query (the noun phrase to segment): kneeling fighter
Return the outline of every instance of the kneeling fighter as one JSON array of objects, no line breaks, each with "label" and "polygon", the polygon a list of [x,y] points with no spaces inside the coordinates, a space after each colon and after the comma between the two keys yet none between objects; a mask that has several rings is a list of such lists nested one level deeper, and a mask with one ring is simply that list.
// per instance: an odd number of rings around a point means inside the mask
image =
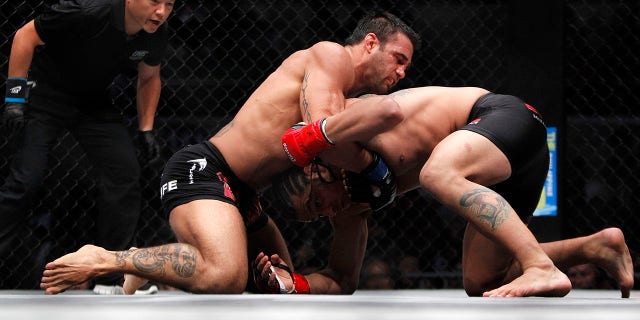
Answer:
[{"label": "kneeling fighter", "polygon": [[[526,225],[536,208],[549,167],[549,152],[547,147],[546,130],[540,114],[531,106],[513,96],[495,94],[480,88],[423,87],[403,90],[388,95],[397,102],[404,116],[403,122],[382,134],[366,136],[366,132],[355,132],[352,137],[332,138],[336,145],[356,139],[368,149],[380,154],[396,177],[399,193],[422,187],[448,208],[464,217],[468,222],[463,241],[463,277],[465,290],[470,295],[497,296],[565,296],[571,288],[569,278],[557,268],[590,262],[604,268],[616,279],[623,297],[628,297],[634,281],[632,262],[622,232],[616,228],[605,229],[590,236],[539,244]],[[310,221],[322,216],[330,217],[335,232],[327,268],[318,273],[307,275],[311,293],[352,293],[357,286],[367,239],[366,216],[351,201],[362,201],[370,194],[367,190],[362,197],[362,186],[352,174],[346,172],[346,184],[351,195],[346,192],[338,169],[316,161],[303,169],[291,169],[273,186],[295,211],[299,220]],[[274,287],[276,277],[285,282],[289,280],[287,272],[273,266],[282,263],[279,257],[260,254],[256,260],[258,282]],[[365,125],[377,116],[359,107],[352,117],[353,127]],[[331,147],[320,153],[321,158],[333,151]],[[298,150],[309,150],[302,139]],[[351,104],[363,99],[352,99],[346,104],[349,111]],[[309,132],[309,126],[293,130]],[[299,157],[309,158],[314,155],[303,153]],[[332,123],[329,117],[326,122],[328,130]],[[290,129],[284,136],[290,141]],[[364,100],[376,97],[367,95]]]}]

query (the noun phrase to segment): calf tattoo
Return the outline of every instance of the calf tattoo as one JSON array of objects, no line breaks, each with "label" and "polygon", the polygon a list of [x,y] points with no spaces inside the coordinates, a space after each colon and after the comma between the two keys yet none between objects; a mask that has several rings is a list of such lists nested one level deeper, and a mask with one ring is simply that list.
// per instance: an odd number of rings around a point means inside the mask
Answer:
[{"label": "calf tattoo", "polygon": [[473,189],[461,197],[459,202],[462,207],[471,211],[474,216],[490,225],[492,230],[494,230],[506,220],[511,210],[510,206],[505,199],[495,192],[489,189]]},{"label": "calf tattoo", "polygon": [[160,272],[163,277],[166,274],[165,263],[170,262],[173,270],[177,275],[183,278],[189,278],[195,273],[196,263],[196,256],[194,248],[188,245],[177,243],[150,248],[140,249],[133,249],[128,251],[118,252],[116,255],[116,263],[123,265],[125,260],[128,256],[132,256],[132,262],[134,267],[140,271],[146,273]]}]

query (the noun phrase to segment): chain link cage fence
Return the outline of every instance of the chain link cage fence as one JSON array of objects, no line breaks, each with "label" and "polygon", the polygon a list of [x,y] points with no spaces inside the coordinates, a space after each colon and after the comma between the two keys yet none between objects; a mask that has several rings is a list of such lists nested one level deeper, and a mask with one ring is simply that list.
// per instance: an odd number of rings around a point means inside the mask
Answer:
[{"label": "chain link cage fence", "polygon": [[[513,74],[514,39],[527,43],[529,34],[514,34],[514,9],[523,4],[518,1],[336,1],[325,3],[318,1],[238,1],[232,2],[178,0],[168,23],[172,36],[162,69],[163,89],[155,126],[164,147],[160,161],[144,165],[142,179],[144,203],[135,241],[138,246],[149,246],[175,241],[160,208],[159,178],[164,162],[182,146],[207,139],[230,119],[257,85],[291,53],[321,40],[344,41],[365,11],[383,9],[396,14],[416,29],[424,39],[423,49],[415,55],[413,65],[399,88],[425,85],[478,86],[497,92],[519,95],[526,100],[532,99],[517,80],[528,74]],[[609,226],[620,227],[637,262],[640,249],[639,178],[640,160],[639,63],[636,49],[640,47],[640,5],[637,1],[571,0],[549,8],[560,22],[557,35],[561,45],[547,48],[543,38],[540,53],[563,58],[555,67],[561,71],[557,87],[561,103],[556,106],[536,106],[544,111],[563,115],[558,124],[566,128],[560,142],[564,150],[558,164],[562,169],[560,208],[561,238],[585,235]],[[399,197],[393,205],[370,219],[370,235],[360,287],[420,288],[461,288],[461,244],[465,221],[442,207],[425,192],[414,191]],[[93,179],[92,166],[74,139],[67,133],[55,146],[40,196],[28,213],[29,233],[23,237],[38,239],[34,243],[26,241],[14,256],[0,259],[3,272],[1,288],[37,288],[44,263],[93,241],[96,183]],[[304,273],[324,267],[332,229],[326,220],[304,225],[274,216],[290,247],[296,268]],[[5,78],[13,33],[54,0],[0,0],[0,72]],[[124,75],[114,79],[111,92],[115,104],[126,117],[132,133],[136,122],[134,78]],[[0,176],[5,178],[16,146],[7,130],[0,128]],[[266,212],[277,212],[265,198]]]}]

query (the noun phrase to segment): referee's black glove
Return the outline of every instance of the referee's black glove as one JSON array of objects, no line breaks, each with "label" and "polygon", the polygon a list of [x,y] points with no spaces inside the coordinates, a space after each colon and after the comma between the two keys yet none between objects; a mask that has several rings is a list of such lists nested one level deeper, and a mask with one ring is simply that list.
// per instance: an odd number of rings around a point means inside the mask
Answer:
[{"label": "referee's black glove", "polygon": [[12,132],[20,131],[24,125],[24,116],[27,100],[28,86],[26,78],[9,78],[6,82],[6,86],[5,105],[2,114],[2,125],[7,128]]},{"label": "referee's black glove", "polygon": [[158,159],[160,155],[160,146],[152,129],[148,131],[139,131],[138,138],[138,145],[140,149],[140,160],[143,164],[147,163],[152,162]]},{"label": "referee's black glove", "polygon": [[6,103],[3,110],[2,117],[2,125],[12,132],[16,132],[20,130],[24,127],[25,120],[24,119],[24,113],[26,108],[26,104],[22,103]]}]

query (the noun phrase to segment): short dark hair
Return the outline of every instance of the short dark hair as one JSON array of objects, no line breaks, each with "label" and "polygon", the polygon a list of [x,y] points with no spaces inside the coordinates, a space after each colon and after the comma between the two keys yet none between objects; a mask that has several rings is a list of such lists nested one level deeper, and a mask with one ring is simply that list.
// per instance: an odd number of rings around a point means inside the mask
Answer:
[{"label": "short dark hair", "polygon": [[302,193],[310,182],[309,178],[305,173],[303,168],[297,167],[293,167],[278,175],[272,180],[272,184],[265,193],[272,201],[275,207],[275,210],[282,216],[288,219],[297,220],[297,215],[295,210],[291,201],[291,197]]},{"label": "short dark hair", "polygon": [[389,37],[398,32],[404,33],[410,40],[413,45],[415,51],[419,50],[421,46],[421,36],[399,18],[391,13],[384,11],[376,11],[366,15],[360,20],[352,33],[345,41],[345,45],[353,45],[362,41],[368,33],[374,33],[378,38],[383,47]]}]

